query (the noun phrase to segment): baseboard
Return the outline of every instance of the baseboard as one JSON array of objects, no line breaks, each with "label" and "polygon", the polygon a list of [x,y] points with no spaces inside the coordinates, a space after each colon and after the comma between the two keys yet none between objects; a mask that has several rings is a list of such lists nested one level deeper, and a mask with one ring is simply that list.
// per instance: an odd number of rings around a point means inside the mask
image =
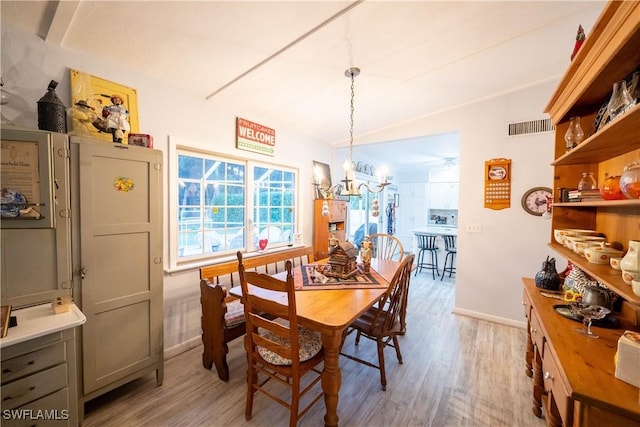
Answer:
[{"label": "baseboard", "polygon": [[526,329],[526,321],[516,321],[511,319],[495,316],[490,315],[483,313],[457,308],[452,309],[453,314],[484,320],[492,322],[522,329]]},{"label": "baseboard", "polygon": [[190,339],[177,345],[164,349],[164,359],[167,360],[202,344],[201,337],[197,336]]}]

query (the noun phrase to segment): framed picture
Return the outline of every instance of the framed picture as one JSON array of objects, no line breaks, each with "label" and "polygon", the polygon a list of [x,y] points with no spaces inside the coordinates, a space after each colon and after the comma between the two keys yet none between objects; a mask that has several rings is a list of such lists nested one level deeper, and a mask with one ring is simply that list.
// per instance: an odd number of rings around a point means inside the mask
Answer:
[{"label": "framed picture", "polygon": [[[328,164],[316,161],[313,161],[313,183],[318,185],[322,190],[327,190],[332,187],[330,167]],[[316,186],[316,198],[321,199],[325,198],[321,191]]]},{"label": "framed picture", "polygon": [[399,193],[395,193],[394,196],[394,204],[396,208],[399,207]]},{"label": "framed picture", "polygon": [[139,133],[137,93],[135,89],[88,74],[71,68],[70,73],[72,111],[69,125],[71,134],[75,135],[95,138],[111,142],[117,142],[128,143],[128,133]]}]

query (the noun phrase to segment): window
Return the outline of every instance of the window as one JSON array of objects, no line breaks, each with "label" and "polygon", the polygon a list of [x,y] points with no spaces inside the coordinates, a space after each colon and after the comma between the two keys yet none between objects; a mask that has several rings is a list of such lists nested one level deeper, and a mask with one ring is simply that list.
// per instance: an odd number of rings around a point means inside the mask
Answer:
[{"label": "window", "polygon": [[176,168],[174,189],[170,192],[176,200],[171,200],[172,222],[170,240],[172,257],[172,267],[218,257],[230,257],[237,251],[250,252],[258,250],[262,239],[270,248],[292,244],[297,218],[296,202],[297,170],[281,166],[235,158],[179,147],[175,149]]}]

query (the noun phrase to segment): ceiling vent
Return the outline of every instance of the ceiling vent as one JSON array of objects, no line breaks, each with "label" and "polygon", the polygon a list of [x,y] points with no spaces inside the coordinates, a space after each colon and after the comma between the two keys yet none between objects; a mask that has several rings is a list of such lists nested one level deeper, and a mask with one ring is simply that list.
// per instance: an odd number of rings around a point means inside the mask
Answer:
[{"label": "ceiling vent", "polygon": [[512,136],[530,134],[553,131],[555,128],[551,121],[548,117],[547,119],[542,119],[523,122],[514,123],[510,123],[508,130],[508,135]]}]

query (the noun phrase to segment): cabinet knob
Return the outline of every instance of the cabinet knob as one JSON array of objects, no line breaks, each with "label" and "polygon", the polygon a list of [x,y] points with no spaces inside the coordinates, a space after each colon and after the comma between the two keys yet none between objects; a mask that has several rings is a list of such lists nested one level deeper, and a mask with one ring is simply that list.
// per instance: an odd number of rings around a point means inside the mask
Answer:
[{"label": "cabinet knob", "polygon": [[551,376],[550,372],[546,371],[544,374],[544,378],[545,380],[549,380],[553,381],[554,379],[552,375]]}]

